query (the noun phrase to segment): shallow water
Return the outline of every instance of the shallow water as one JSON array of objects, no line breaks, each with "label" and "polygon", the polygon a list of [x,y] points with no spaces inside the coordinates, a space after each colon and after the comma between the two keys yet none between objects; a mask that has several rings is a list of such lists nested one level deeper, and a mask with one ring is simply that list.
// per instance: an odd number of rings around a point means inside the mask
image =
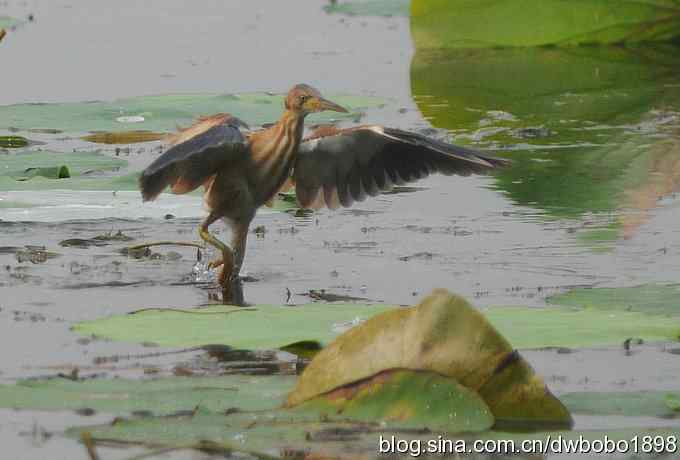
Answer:
[{"label": "shallow water", "polygon": [[[19,64],[3,67],[1,104],[102,100],[162,93],[234,93],[250,91],[282,91],[303,80],[329,93],[381,96],[393,100],[387,106],[369,110],[360,121],[423,131],[439,137],[446,134],[513,159],[514,166],[494,177],[431,177],[408,189],[359,204],[352,209],[300,215],[264,210],[252,225],[265,227],[264,237],[250,236],[244,272],[254,280],[244,284],[246,300],[252,303],[283,303],[290,289],[293,302],[305,303],[310,288],[397,304],[413,304],[435,287],[445,287],[482,305],[543,305],[546,297],[576,286],[624,286],[680,280],[680,228],[678,224],[680,176],[680,69],[672,52],[570,51],[544,50],[445,55],[413,55],[407,18],[328,15],[322,8],[326,1],[297,1],[293,15],[287,2],[260,0],[236,7],[215,1],[190,4],[178,1],[122,2],[61,0],[0,3],[0,13],[22,18],[32,13],[36,20],[12,32],[0,45],[3,61]],[[18,262],[14,251],[0,251],[0,334],[5,345],[0,351],[0,380],[7,383],[21,377],[54,374],[52,366],[90,366],[94,356],[146,352],[145,347],[100,341],[84,342],[68,330],[71,323],[151,306],[183,306],[209,303],[210,287],[192,280],[196,249],[163,247],[153,250],[166,258],[139,260],[119,255],[123,242],[85,248],[59,246],[60,241],[121,231],[136,243],[153,240],[196,240],[195,227],[204,213],[199,196],[164,196],[157,202],[143,204],[133,191],[23,191],[0,191],[0,247],[44,246],[60,255],[42,263]],[[618,349],[586,350],[570,355],[528,350],[526,357],[557,393],[581,390],[678,389],[680,358],[653,344],[631,357]],[[54,430],[93,420],[79,417],[3,411],[0,440],[21,458],[71,458],[83,452],[76,444],[56,437],[37,443],[19,433],[30,432],[36,420]],[[116,147],[89,144],[68,133],[19,133],[59,151],[96,150],[115,156]],[[157,142],[127,148],[128,171],[138,171],[157,154]],[[579,427],[598,426],[598,422],[579,417]],[[11,132],[0,125],[0,136]]]}]

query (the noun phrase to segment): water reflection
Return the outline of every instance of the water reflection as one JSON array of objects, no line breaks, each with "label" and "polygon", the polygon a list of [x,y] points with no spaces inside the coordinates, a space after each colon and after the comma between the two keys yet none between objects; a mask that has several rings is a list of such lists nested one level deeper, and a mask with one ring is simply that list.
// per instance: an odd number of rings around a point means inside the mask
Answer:
[{"label": "water reflection", "polygon": [[486,148],[495,149],[514,160],[514,165],[498,175],[494,184],[515,203],[540,209],[548,219],[566,218],[598,223],[590,237],[609,239],[631,236],[647,218],[660,199],[677,190],[680,179],[680,162],[677,158],[680,139],[680,51],[676,48],[575,47],[562,49],[554,48],[471,50],[418,50],[411,65],[411,90],[422,113],[435,127],[447,129],[458,139],[466,139]]}]

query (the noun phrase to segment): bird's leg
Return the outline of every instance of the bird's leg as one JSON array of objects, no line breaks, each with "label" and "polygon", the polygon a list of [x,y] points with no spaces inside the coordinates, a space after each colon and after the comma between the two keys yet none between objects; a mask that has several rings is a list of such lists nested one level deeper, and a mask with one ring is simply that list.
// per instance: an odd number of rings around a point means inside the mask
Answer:
[{"label": "bird's leg", "polygon": [[224,285],[224,279],[230,277],[233,269],[234,261],[233,251],[224,243],[209,232],[208,227],[221,217],[214,213],[210,213],[207,218],[203,221],[199,227],[199,236],[207,243],[213,246],[222,253],[222,258],[212,261],[208,265],[208,267],[213,268],[223,265],[220,275],[220,284]]},{"label": "bird's leg", "polygon": [[232,239],[232,244],[234,260],[232,277],[238,280],[239,275],[243,262],[245,254],[248,232],[249,226],[249,223],[235,223],[232,228],[233,232]]},{"label": "bird's leg", "polygon": [[242,265],[245,253],[249,222],[247,223],[232,223],[231,228],[233,233],[232,236],[233,260],[231,266],[231,270],[227,271],[225,267],[220,274],[220,283],[223,288],[223,297],[225,302],[231,303],[237,305],[245,305],[241,281],[239,275]]}]

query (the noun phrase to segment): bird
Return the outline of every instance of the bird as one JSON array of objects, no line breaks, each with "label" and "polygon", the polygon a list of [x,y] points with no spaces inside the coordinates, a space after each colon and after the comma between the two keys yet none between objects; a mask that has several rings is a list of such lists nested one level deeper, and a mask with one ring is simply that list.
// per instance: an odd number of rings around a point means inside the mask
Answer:
[{"label": "bird", "polygon": [[[283,112],[278,122],[264,129],[251,131],[246,123],[231,114],[221,113],[200,118],[192,125],[168,136],[169,148],[144,169],[139,178],[139,187],[144,201],[153,200],[169,186],[175,194],[184,194],[203,186],[203,195],[208,215],[199,225],[198,232],[201,239],[218,250],[223,256],[207,264],[211,268],[222,267],[218,280],[227,298],[240,284],[239,276],[245,254],[249,227],[258,209],[272,201],[280,191],[294,188],[299,206],[309,209],[349,207],[354,203],[390,190],[395,186],[421,179],[433,173],[456,175],[484,174],[507,164],[508,160],[404,130],[376,125],[364,125],[345,128],[323,125],[304,138],[304,120],[308,114],[325,111],[348,112],[345,108],[323,97],[318,90],[308,84],[297,84],[285,95]],[[211,225],[222,218],[232,233],[231,244],[227,245],[208,230]]]}]

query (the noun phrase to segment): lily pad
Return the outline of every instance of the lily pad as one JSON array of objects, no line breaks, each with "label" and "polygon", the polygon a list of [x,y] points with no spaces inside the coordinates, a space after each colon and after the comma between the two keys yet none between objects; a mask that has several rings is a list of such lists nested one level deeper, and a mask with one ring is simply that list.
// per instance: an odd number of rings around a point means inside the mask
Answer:
[{"label": "lily pad", "polygon": [[433,372],[405,370],[401,369],[384,371],[366,379],[343,386],[304,403],[293,409],[297,413],[312,412],[318,414],[324,414],[337,421],[355,421],[372,423],[379,422],[386,430],[398,428],[428,429],[438,431],[458,432],[483,431],[490,428],[494,422],[494,418],[485,402],[474,392],[460,385],[454,380]]},{"label": "lily pad", "polygon": [[75,332],[85,335],[93,335],[126,342],[150,342],[165,346],[196,346],[212,344],[225,344],[236,348],[253,349],[277,349],[303,341],[314,341],[326,344],[347,327],[396,307],[380,305],[329,304],[311,304],[297,307],[286,306],[260,305],[250,308],[219,306],[184,310],[155,308],[141,310],[129,314],[78,323],[72,327]]},{"label": "lily pad", "polygon": [[[154,448],[196,449],[216,453],[247,453],[257,458],[289,458],[298,453],[314,458],[375,458],[377,448],[386,454],[396,439],[407,440],[411,448],[416,450],[407,452],[415,456],[420,455],[430,440],[449,440],[457,446],[469,446],[476,440],[507,440],[514,443],[518,448],[523,440],[534,440],[545,443],[547,439],[557,440],[559,436],[565,441],[592,440],[608,438],[614,442],[648,435],[662,437],[677,436],[677,430],[640,427],[617,430],[561,431],[526,433],[491,431],[479,433],[461,433],[444,435],[418,430],[394,431],[375,423],[340,422],[324,417],[312,417],[292,411],[269,411],[254,413],[233,413],[226,415],[200,409],[191,415],[164,417],[147,417],[135,419],[119,419],[113,424],[68,429],[68,435],[79,438],[84,433],[88,433],[94,441],[100,441],[107,444],[118,443],[122,445],[137,444]],[[511,457],[519,460],[535,458],[535,454],[523,455],[518,454]]]},{"label": "lily pad", "polygon": [[96,132],[83,137],[82,139],[89,142],[105,144],[125,144],[140,143],[160,140],[164,138],[167,134],[141,130],[143,131],[129,131],[107,132]]},{"label": "lily pad", "polygon": [[[636,427],[622,430],[560,431],[526,433],[491,431],[469,434],[462,433],[443,436],[427,431],[391,431],[376,424],[330,421],[324,417],[313,419],[291,411],[276,411],[256,413],[234,413],[226,415],[200,410],[191,415],[167,417],[148,417],[136,419],[120,419],[113,424],[69,429],[68,434],[79,439],[82,433],[89,433],[93,440],[105,443],[136,444],[153,448],[197,449],[215,453],[247,453],[257,458],[268,459],[289,459],[298,452],[306,458],[331,458],[335,459],[374,458],[378,449],[389,450],[389,444],[399,439],[408,441],[412,449],[427,448],[429,440],[446,439],[457,445],[470,446],[474,440],[511,440],[518,448],[523,440],[536,440],[544,443],[548,439],[557,440],[560,435],[564,441],[601,440],[606,436],[613,441],[626,440],[647,435],[663,437],[677,435],[677,430]],[[535,454],[527,455],[512,455],[519,460],[535,458]],[[415,457],[423,452],[419,450],[411,452]]]},{"label": "lily pad", "polygon": [[16,181],[10,178],[6,181],[0,176],[0,219],[10,221],[54,222],[67,220],[118,219],[163,218],[166,214],[171,214],[178,218],[200,218],[206,216],[201,197],[193,194],[179,196],[163,194],[153,203],[143,203],[136,187],[136,175],[120,177],[108,178],[96,178],[78,177],[56,181],[39,177],[26,181]]},{"label": "lily pad", "polygon": [[[4,188],[3,183],[12,183],[3,181],[3,177],[16,178],[24,178],[28,176],[41,174],[30,174],[37,169],[52,168],[68,168],[68,173],[65,177],[78,176],[89,171],[108,171],[120,168],[128,165],[126,160],[115,158],[101,154],[89,152],[62,153],[47,151],[35,152],[20,152],[3,156],[0,166],[0,191]],[[50,174],[45,177],[54,176]]]},{"label": "lily pad", "polygon": [[631,337],[641,338],[648,342],[659,341],[680,341],[680,316],[669,317],[665,315],[652,315],[635,311],[610,311],[597,309],[561,308],[492,307],[483,310],[488,320],[518,349],[554,347],[566,347],[575,348],[619,345]]},{"label": "lily pad", "polygon": [[674,415],[672,401],[680,398],[680,393],[671,393],[660,391],[637,391],[633,392],[585,392],[569,393],[564,395],[560,398],[573,413],[592,415],[668,417]]},{"label": "lily pad", "polygon": [[42,177],[50,179],[66,179],[71,177],[70,171],[68,167],[64,165],[59,166],[49,167],[41,167],[29,168],[24,171],[24,176],[16,179],[19,180],[27,180],[33,177]]},{"label": "lily pad", "polygon": [[324,10],[329,13],[338,13],[351,15],[370,16],[408,16],[410,13],[410,6],[411,0],[364,0],[362,1],[333,1],[328,5],[324,6]]},{"label": "lily pad", "polygon": [[[79,334],[94,335],[126,342],[152,342],[165,346],[196,346],[217,343],[246,348],[279,348],[302,341],[315,341],[327,343],[344,329],[376,314],[396,308],[385,305],[336,304],[330,305],[310,304],[297,307],[262,305],[252,310],[223,306],[194,309],[146,309],[133,314],[114,316],[76,324],[73,329]],[[483,312],[487,320],[518,349],[553,347],[586,347],[619,345],[629,337],[639,337],[649,341],[680,340],[680,322],[669,321],[667,317],[636,312],[565,308],[488,307]]]},{"label": "lily pad", "polygon": [[477,310],[470,306],[466,301],[443,290],[436,290],[417,306],[387,312],[370,319],[363,324],[349,330],[315,356],[298,381],[295,390],[287,397],[286,406],[294,407],[348,384],[362,380],[391,369],[407,369],[434,372],[455,380],[465,387],[479,394],[489,407],[498,422],[525,425],[545,424],[571,427],[572,421],[569,412],[547,389],[541,378],[536,375],[527,363]]},{"label": "lily pad", "polygon": [[636,43],[655,41],[670,41],[680,37],[680,3],[674,0],[581,0],[566,2],[559,0],[490,0],[482,2],[474,0],[412,0],[412,32],[417,48],[464,48],[519,47],[551,45],[602,44]]},{"label": "lily pad", "polygon": [[548,298],[548,302],[555,305],[572,306],[610,311],[627,311],[675,316],[676,321],[680,326],[680,284],[670,284],[664,285],[650,284],[640,286],[621,288],[579,288]]},{"label": "lily pad", "polygon": [[91,409],[101,412],[124,415],[140,411],[157,415],[165,415],[181,411],[193,411],[197,406],[208,407],[217,412],[232,408],[247,410],[271,409],[279,406],[294,382],[294,376],[259,376],[232,375],[220,377],[170,377],[146,380],[108,379],[93,379],[77,381],[62,378],[23,380],[14,385],[0,385],[0,407],[15,409],[50,410],[70,410]]},{"label": "lily pad", "polygon": [[[0,175],[0,192],[27,192],[22,201],[31,202],[40,202],[38,195],[43,195],[44,191],[56,190],[69,191],[138,191],[138,172],[121,176],[106,175],[101,177],[96,174],[91,175],[79,175],[70,171],[73,175],[68,178],[57,181],[40,176],[34,177],[29,180],[16,180],[24,179],[27,175],[12,177]],[[87,205],[84,199],[80,202],[75,194],[73,197],[76,205]],[[135,199],[139,196],[137,192]]]},{"label": "lily pad", "polygon": [[[105,102],[98,101],[77,103],[36,103],[0,106],[0,128],[13,128],[21,130],[28,130],[34,128],[47,128],[70,132],[109,131],[114,132],[124,130],[133,122],[134,129],[161,132],[174,130],[179,125],[187,126],[198,116],[221,112],[229,112],[253,126],[277,120],[280,116],[283,109],[283,96],[263,93],[246,93],[244,94],[182,94],[128,98]],[[352,113],[344,114],[326,112],[308,117],[310,123],[326,122],[337,119],[354,118],[362,111],[370,107],[386,104],[388,100],[375,97],[341,96],[327,95],[333,100],[346,107]]]}]

